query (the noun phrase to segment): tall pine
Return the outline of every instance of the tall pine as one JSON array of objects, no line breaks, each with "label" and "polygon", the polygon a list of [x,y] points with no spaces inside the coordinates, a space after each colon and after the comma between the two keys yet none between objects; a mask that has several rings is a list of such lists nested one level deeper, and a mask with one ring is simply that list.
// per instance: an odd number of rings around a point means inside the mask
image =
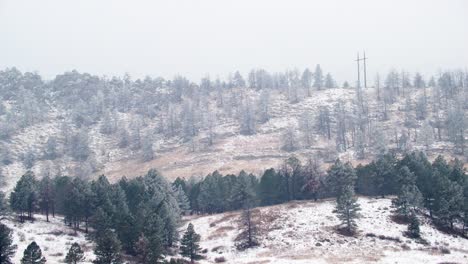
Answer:
[{"label": "tall pine", "polygon": [[195,232],[194,227],[192,223],[189,223],[189,224],[186,231],[183,236],[181,243],[180,249],[181,251],[181,255],[190,259],[191,263],[194,263],[194,259],[195,260],[201,257],[199,253],[201,249],[200,248],[199,244],[200,240],[200,235]]}]

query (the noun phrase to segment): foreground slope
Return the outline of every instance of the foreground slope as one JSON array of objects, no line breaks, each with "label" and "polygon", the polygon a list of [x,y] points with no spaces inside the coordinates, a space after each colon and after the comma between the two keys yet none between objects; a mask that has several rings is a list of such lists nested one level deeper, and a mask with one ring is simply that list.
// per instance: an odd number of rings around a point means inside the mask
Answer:
[{"label": "foreground slope", "polygon": [[20,263],[24,251],[29,244],[34,241],[38,244],[41,249],[43,255],[46,259],[48,263],[64,263],[65,256],[73,243],[77,242],[85,253],[85,260],[80,263],[87,264],[91,264],[94,257],[93,251],[94,245],[91,241],[87,239],[84,233],[80,232],[75,233],[72,228],[64,224],[62,216],[56,218],[50,217],[50,222],[46,221],[45,216],[37,214],[34,222],[26,221],[23,223],[18,222],[17,219],[12,216],[2,219],[2,223],[6,225],[13,230],[13,243],[18,247],[13,259],[12,258],[13,263]]},{"label": "foreground slope", "polygon": [[201,234],[201,247],[207,250],[206,258],[199,263],[215,263],[216,258],[224,257],[227,263],[379,263],[468,263],[468,240],[443,233],[433,227],[427,219],[422,219],[421,232],[423,238],[427,240],[430,244],[424,245],[402,235],[408,226],[396,223],[391,219],[392,211],[390,199],[359,198],[362,217],[357,221],[359,228],[359,234],[354,237],[349,237],[338,234],[334,229],[340,222],[333,213],[335,204],[333,200],[315,202],[307,201],[295,202],[274,206],[255,209],[261,229],[260,247],[240,252],[235,249],[235,238],[238,233],[238,220],[240,212],[231,212],[217,215],[188,217],[185,226],[190,222],[194,224],[196,231]]}]

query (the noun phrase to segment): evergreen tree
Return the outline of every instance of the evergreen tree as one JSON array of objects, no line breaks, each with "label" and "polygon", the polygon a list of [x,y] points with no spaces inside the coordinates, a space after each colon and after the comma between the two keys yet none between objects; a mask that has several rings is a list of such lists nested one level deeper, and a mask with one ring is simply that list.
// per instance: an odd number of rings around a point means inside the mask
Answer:
[{"label": "evergreen tree", "polygon": [[351,233],[355,232],[356,224],[355,219],[359,217],[360,207],[354,194],[354,189],[353,185],[348,185],[342,189],[337,198],[336,210],[338,217],[341,221],[343,225],[345,225],[348,232]]},{"label": "evergreen tree", "polygon": [[315,70],[314,74],[314,78],[313,87],[317,89],[317,90],[321,90],[322,89],[324,85],[323,84],[324,81],[323,72],[319,64],[317,64]]},{"label": "evergreen tree", "polygon": [[39,246],[34,241],[28,245],[24,252],[23,257],[21,260],[21,264],[41,264],[46,263],[46,259],[42,256],[42,252]]},{"label": "evergreen tree", "polygon": [[135,251],[140,264],[141,263],[144,264],[149,263],[149,251],[150,251],[149,247],[149,243],[148,239],[143,235],[142,233],[135,244]]},{"label": "evergreen tree", "polygon": [[190,203],[184,190],[182,186],[183,185],[178,185],[177,187],[173,186],[178,205],[182,213],[185,213],[190,211]]},{"label": "evergreen tree", "polygon": [[11,258],[13,257],[17,248],[17,246],[13,244],[12,234],[12,230],[5,225],[1,223],[0,224],[0,263],[5,264],[12,264]]},{"label": "evergreen tree", "polygon": [[121,253],[120,254],[121,248],[121,244],[116,235],[112,230],[108,229],[102,231],[96,239],[96,246],[94,251],[96,258],[92,263],[99,264],[123,264]]},{"label": "evergreen tree", "polygon": [[10,205],[12,209],[20,214],[20,221],[24,221],[26,212],[28,218],[32,218],[33,214],[38,202],[37,187],[37,183],[33,172],[29,171],[23,175],[17,183],[12,193],[10,193]]},{"label": "evergreen tree", "polygon": [[399,171],[399,179],[400,189],[398,193],[398,197],[393,201],[392,201],[397,208],[398,213],[408,218],[410,214],[414,214],[416,209],[422,207],[423,198],[421,193],[416,185],[416,176],[411,172],[407,166],[402,166]]},{"label": "evergreen tree", "polygon": [[55,197],[53,183],[49,176],[45,175],[41,180],[39,184],[39,204],[42,212],[46,214],[46,219],[48,223],[49,219],[49,214],[51,209],[52,209],[54,202],[54,195]]},{"label": "evergreen tree", "polygon": [[259,194],[261,201],[261,205],[269,205],[278,204],[286,200],[287,198],[286,188],[282,183],[281,175],[272,168],[265,171],[260,180],[259,187]]},{"label": "evergreen tree", "polygon": [[0,191],[0,216],[3,216],[8,209],[8,205],[6,199],[5,200],[5,195],[4,193]]},{"label": "evergreen tree", "polygon": [[241,232],[236,239],[236,245],[237,249],[242,250],[249,248],[255,247],[259,245],[257,238],[258,234],[258,229],[256,224],[253,218],[252,211],[249,206],[242,211],[240,222],[241,228]]},{"label": "evergreen tree", "polygon": [[407,233],[408,236],[412,238],[420,238],[420,224],[418,219],[416,215],[414,214],[412,214],[410,218],[410,222],[408,226]]},{"label": "evergreen tree", "polygon": [[148,214],[147,219],[146,219],[143,232],[145,237],[147,238],[148,246],[146,251],[146,255],[147,263],[156,263],[162,259],[164,248],[164,239],[165,235],[164,231],[168,231],[169,230],[164,230],[165,226],[163,219],[157,214],[153,212],[152,214]]},{"label": "evergreen tree", "polygon": [[81,248],[79,244],[75,242],[76,243],[73,243],[68,252],[66,256],[65,261],[68,264],[76,264],[82,262],[84,259],[84,253]]},{"label": "evergreen tree", "polygon": [[200,248],[199,244],[200,240],[200,235],[198,234],[194,231],[194,227],[192,223],[189,223],[189,224],[186,231],[183,236],[181,243],[180,249],[181,251],[181,255],[190,259],[191,263],[194,263],[194,260],[200,258]]},{"label": "evergreen tree", "polygon": [[328,89],[336,87],[336,85],[335,81],[330,73],[327,73],[327,74],[325,78],[325,88],[330,88]]},{"label": "evergreen tree", "polygon": [[242,208],[249,206],[254,206],[256,198],[255,188],[254,184],[256,184],[256,178],[253,176],[248,176],[243,170],[238,177],[232,189],[231,194],[229,198],[229,202],[231,203],[231,208],[235,209]]},{"label": "evergreen tree", "polygon": [[328,173],[328,184],[334,193],[339,196],[340,194],[345,192],[349,187],[353,187],[357,178],[354,168],[349,163],[343,164],[338,158],[333,165],[329,168]]}]

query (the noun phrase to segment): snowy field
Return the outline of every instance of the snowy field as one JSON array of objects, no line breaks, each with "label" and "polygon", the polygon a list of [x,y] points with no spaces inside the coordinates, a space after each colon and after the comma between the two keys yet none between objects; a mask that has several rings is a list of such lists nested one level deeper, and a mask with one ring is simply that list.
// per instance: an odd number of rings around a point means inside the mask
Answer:
[{"label": "snowy field", "polygon": [[397,224],[391,220],[391,199],[384,199],[359,198],[362,217],[357,221],[359,228],[359,234],[355,237],[349,237],[338,234],[334,228],[339,222],[333,213],[334,207],[334,201],[316,202],[307,201],[293,202],[286,204],[261,208],[258,212],[261,225],[260,247],[241,252],[235,249],[234,240],[238,232],[238,224],[239,212],[233,212],[216,215],[192,217],[187,219],[185,226],[190,222],[194,224],[196,232],[200,233],[202,238],[201,247],[207,250],[206,258],[199,263],[216,263],[214,259],[224,257],[227,263],[364,263],[386,263],[390,264],[401,263],[468,263],[468,240],[443,233],[433,228],[426,220],[422,219],[421,231],[422,237],[428,241],[430,245],[423,245],[403,236],[407,225]]},{"label": "snowy field", "polygon": [[65,225],[62,218],[55,218],[49,217],[50,222],[46,222],[45,216],[36,214],[34,222],[28,221],[21,223],[10,217],[6,219],[2,220],[2,222],[13,230],[13,241],[18,247],[15,255],[13,259],[13,263],[20,263],[24,251],[29,244],[34,241],[38,244],[42,251],[43,257],[44,255],[48,263],[64,263],[65,256],[73,243],[77,242],[85,253],[85,260],[82,264],[91,264],[94,257],[93,251],[94,247],[93,243],[85,237],[84,233],[80,232],[74,233],[73,229]]}]

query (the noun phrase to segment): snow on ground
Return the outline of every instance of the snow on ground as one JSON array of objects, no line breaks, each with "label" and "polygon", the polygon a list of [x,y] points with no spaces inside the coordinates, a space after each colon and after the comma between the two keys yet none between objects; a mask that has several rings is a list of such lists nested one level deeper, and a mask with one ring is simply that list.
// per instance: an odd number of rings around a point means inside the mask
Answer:
[{"label": "snow on ground", "polygon": [[93,251],[94,247],[93,243],[89,240],[87,240],[84,233],[80,232],[75,233],[72,229],[63,223],[63,218],[56,217],[56,218],[49,217],[50,222],[46,222],[45,216],[36,214],[34,222],[28,221],[21,223],[11,216],[1,221],[3,223],[13,230],[13,241],[18,247],[15,255],[13,259],[13,263],[20,263],[24,251],[31,242],[35,241],[39,246],[48,263],[64,263],[65,256],[73,243],[77,242],[85,253],[85,260],[82,264],[91,264],[94,257]]},{"label": "snow on ground", "polygon": [[[443,233],[433,228],[428,222],[423,219],[421,229],[422,237],[428,241],[430,245],[423,245],[403,236],[407,225],[397,224],[391,220],[391,199],[359,198],[362,217],[357,221],[359,228],[359,234],[355,237],[349,237],[338,234],[334,228],[340,223],[332,212],[335,205],[333,200],[319,202],[303,201],[262,208],[258,210],[262,228],[260,242],[260,247],[241,252],[236,250],[233,242],[238,233],[238,224],[239,212],[230,212],[216,215],[187,217],[183,230],[190,221],[194,224],[196,232],[200,233],[202,238],[201,247],[208,250],[205,259],[199,263],[215,263],[216,258],[224,257],[228,263],[377,263],[443,263],[468,263],[468,240]],[[400,242],[379,238],[379,236],[391,237],[400,240]],[[445,255],[442,249],[447,249],[451,252]]]},{"label": "snow on ground", "polygon": [[[207,129],[203,127],[194,140],[194,152],[191,142],[184,142],[180,136],[167,138],[160,134],[154,135],[153,148],[156,156],[152,161],[144,162],[139,152],[130,148],[118,149],[118,133],[111,135],[100,134],[100,123],[93,124],[89,131],[89,141],[98,170],[92,176],[104,174],[112,180],[117,180],[124,176],[133,177],[145,174],[150,168],[157,168],[162,174],[171,179],[178,177],[203,176],[216,170],[224,174],[237,173],[242,170],[259,174],[265,169],[279,166],[289,155],[294,155],[303,161],[319,151],[326,162],[333,161],[337,156],[356,165],[359,162],[365,163],[373,158],[369,144],[367,159],[356,161],[353,148],[337,154],[334,137],[330,140],[314,132],[315,140],[309,148],[303,147],[293,152],[286,152],[281,149],[281,137],[286,128],[293,127],[297,129],[297,135],[301,137],[298,127],[298,119],[304,112],[309,111],[315,116],[320,105],[332,108],[341,99],[349,110],[355,97],[355,89],[334,88],[312,92],[311,96],[302,98],[300,102],[292,104],[281,91],[272,90],[270,97],[270,120],[263,124],[257,124],[257,134],[247,136],[239,134],[239,123],[234,112],[231,117],[216,107],[214,98],[209,100],[212,110],[219,116],[214,129],[215,135],[213,146],[206,145]],[[2,166],[6,184],[0,187],[1,191],[10,191],[26,169],[20,159],[26,150],[33,149],[38,159],[32,169],[40,178],[43,174],[44,169],[50,168],[52,176],[58,172],[68,175],[74,175],[75,168],[82,166],[66,155],[53,161],[41,160],[43,146],[49,135],[56,135],[60,143],[64,137],[59,133],[63,117],[53,109],[45,121],[18,132],[5,145],[10,151],[14,163]],[[363,90],[374,118],[380,121],[374,123],[385,131],[390,147],[395,147],[395,134],[407,130],[404,126],[403,110],[406,101],[401,98],[389,108],[389,120],[382,122],[381,117],[382,102],[376,101],[376,89],[370,88]],[[142,120],[142,136],[149,131],[157,131],[158,119],[142,118],[133,113],[118,113],[119,121],[127,127],[135,120]],[[430,159],[434,159],[440,153],[450,159],[455,157],[452,152],[453,144],[447,142],[444,134],[443,141],[435,141],[427,151]],[[238,93],[243,94],[254,101],[260,92],[249,89],[239,89]],[[423,91],[415,89],[407,90],[407,96],[414,103]],[[412,141],[407,144],[413,149],[425,149],[421,142]],[[70,123],[71,132],[76,132],[76,128]]]}]

